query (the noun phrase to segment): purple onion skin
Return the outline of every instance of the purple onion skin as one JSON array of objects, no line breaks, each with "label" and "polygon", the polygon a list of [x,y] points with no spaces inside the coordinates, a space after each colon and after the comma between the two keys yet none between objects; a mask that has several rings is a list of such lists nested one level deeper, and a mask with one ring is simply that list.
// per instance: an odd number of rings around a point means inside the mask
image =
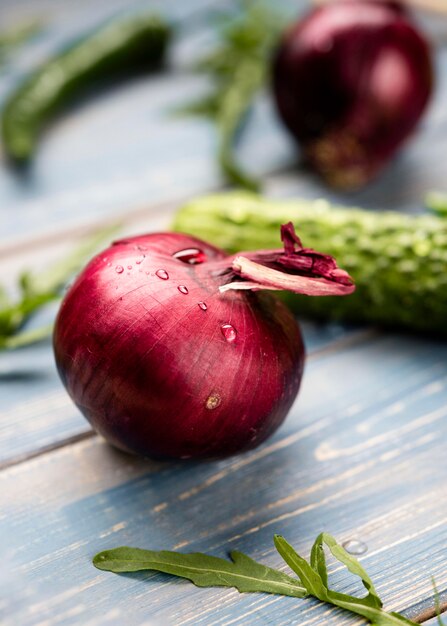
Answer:
[{"label": "purple onion skin", "polygon": [[[81,274],[66,295],[59,312],[54,331],[54,351],[59,374],[70,396],[95,430],[112,444],[127,451],[155,458],[212,458],[230,455],[256,447],[278,428],[287,414],[298,392],[303,371],[304,349],[299,328],[293,316],[279,300],[267,293],[242,291],[218,292],[221,280],[214,275],[217,265],[228,257],[225,253],[193,237],[171,233],[140,236],[118,242],[94,258]],[[173,256],[177,251],[196,247],[205,253],[205,262],[192,265]],[[181,293],[179,286],[187,288],[188,293]]]},{"label": "purple onion skin", "polygon": [[274,60],[273,75],[273,89],[279,114],[286,126],[302,147],[304,155],[312,167],[324,177],[329,184],[345,189],[357,188],[369,182],[393,156],[417,125],[429,101],[433,85],[433,72],[430,46],[406,12],[398,3],[375,0],[340,0],[314,10],[301,21],[293,25],[284,36]]}]

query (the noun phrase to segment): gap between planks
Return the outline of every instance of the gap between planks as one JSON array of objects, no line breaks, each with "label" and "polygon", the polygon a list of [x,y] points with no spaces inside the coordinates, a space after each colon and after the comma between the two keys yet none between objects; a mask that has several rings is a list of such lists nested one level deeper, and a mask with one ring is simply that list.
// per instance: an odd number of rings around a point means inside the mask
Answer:
[{"label": "gap between planks", "polygon": [[[65,243],[72,243],[73,239],[89,236],[116,225],[126,226],[139,222],[143,219],[163,216],[174,213],[174,211],[194,198],[212,194],[229,192],[235,190],[227,185],[222,185],[206,187],[197,192],[174,197],[150,204],[138,205],[118,211],[109,217],[101,217],[93,220],[86,224],[79,224],[56,229],[45,234],[41,233],[35,236],[26,236],[8,243],[0,241],[0,260],[46,248],[50,245]],[[275,182],[275,177],[290,172],[292,167],[283,167],[273,170],[264,176],[265,184],[265,192],[260,195],[268,195],[268,185]]]},{"label": "gap between planks", "polygon": [[[27,453],[21,454],[6,460],[0,463],[0,472],[2,471],[29,461],[44,455],[50,454],[63,448],[86,440],[97,435],[94,430],[89,430],[65,438]],[[326,356],[332,353],[365,343],[370,340],[380,336],[382,334],[379,330],[372,328],[368,328],[355,331],[338,339],[333,340],[329,345],[316,350],[307,356],[307,360],[317,360]]]},{"label": "gap between planks", "polygon": [[27,462],[36,458],[56,451],[67,446],[82,442],[97,435],[92,429],[84,432],[65,438],[27,453],[21,454],[1,462],[0,463],[0,472],[20,464]]},{"label": "gap between planks", "polygon": [[[422,624],[436,617],[438,613],[435,605],[424,610],[420,613],[412,618],[416,623]],[[439,604],[439,610],[440,614],[446,613],[447,609],[447,599]]]},{"label": "gap between planks", "polygon": [[[175,207],[186,202],[190,197],[181,197],[161,202],[153,205],[138,206],[125,212],[116,214],[111,217],[105,217],[91,221],[88,225],[84,224],[58,229],[48,233],[39,235],[35,237],[26,237],[12,242],[0,244],[0,259],[7,259],[21,254],[44,249],[51,245],[74,241],[73,238],[77,238],[86,237],[115,225],[122,226],[136,222],[145,217],[160,215],[173,211]],[[204,190],[204,194],[212,192]]]}]

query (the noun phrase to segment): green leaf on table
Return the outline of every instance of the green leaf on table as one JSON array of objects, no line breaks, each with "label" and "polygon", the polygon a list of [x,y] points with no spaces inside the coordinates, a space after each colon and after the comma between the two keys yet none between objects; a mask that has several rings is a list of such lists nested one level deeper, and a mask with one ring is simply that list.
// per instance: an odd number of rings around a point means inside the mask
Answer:
[{"label": "green leaf on table", "polygon": [[28,330],[24,328],[35,314],[48,304],[59,299],[63,288],[71,278],[97,249],[100,244],[115,234],[118,229],[118,225],[113,225],[87,239],[64,259],[52,264],[49,268],[37,274],[26,271],[21,274],[18,279],[18,297],[14,300],[9,296],[4,288],[0,287],[0,349],[13,349],[25,346],[41,340],[51,335],[52,327],[48,325],[36,329]]},{"label": "green leaf on table", "polygon": [[340,562],[345,565],[351,573],[360,577],[363,585],[368,592],[368,594],[364,600],[368,602],[370,606],[382,607],[382,603],[374,587],[373,583],[366,572],[357,559],[351,555],[341,546],[336,541],[332,536],[326,533],[321,533],[317,538],[312,548],[311,555],[311,565],[314,570],[319,573],[327,588],[327,572],[326,559],[324,549],[324,544],[328,547],[334,557]]},{"label": "green leaf on table", "polygon": [[20,348],[37,343],[51,336],[53,329],[53,325],[48,325],[29,330],[24,330],[14,335],[8,337],[0,338],[0,350],[3,349],[11,350]]},{"label": "green leaf on table", "polygon": [[301,598],[307,594],[298,581],[281,572],[256,562],[241,552],[235,551],[231,553],[231,561],[199,553],[184,554],[168,551],[154,551],[128,547],[121,547],[96,554],[92,563],[99,569],[115,572],[132,572],[144,570],[154,570],[188,579],[200,587],[211,587],[215,586],[234,587],[241,592],[262,592],[296,597]]},{"label": "green leaf on table", "polygon": [[296,573],[309,594],[323,601],[327,601],[327,589],[319,573],[315,571],[307,561],[297,553],[291,545],[281,536],[275,534],[274,543],[276,548],[280,555],[291,569]]},{"label": "green leaf on table", "polygon": [[[150,570],[162,572],[188,579],[199,587],[213,587],[218,586],[233,587],[242,592],[262,592],[302,598],[309,596],[313,596],[321,601],[365,618],[374,626],[394,626],[415,625],[415,623],[396,613],[389,613],[382,609],[382,603],[369,576],[358,561],[344,550],[330,534],[320,533],[313,545],[309,562],[297,553],[293,547],[281,536],[275,535],[274,544],[282,558],[297,575],[298,579],[292,577],[254,561],[243,553],[235,551],[231,553],[231,561],[199,553],[182,554],[168,551],[153,551],[127,547],[122,547],[98,553],[93,559],[93,563],[97,568],[117,573]],[[333,556],[353,574],[359,576],[367,592],[366,596],[361,598],[338,592],[329,587],[326,559],[324,550],[325,546],[329,549]]]},{"label": "green leaf on table", "polygon": [[3,64],[8,55],[10,55],[14,50],[28,41],[42,30],[43,26],[42,21],[36,19],[23,22],[13,27],[0,31],[0,66]]},{"label": "green leaf on table", "polygon": [[[394,626],[413,623],[397,613],[388,613],[382,609],[382,603],[369,576],[359,562],[342,547],[336,541],[332,536],[326,533],[321,533],[314,543],[311,553],[310,563],[300,556],[288,542],[283,537],[276,535],[274,539],[275,546],[284,560],[299,577],[309,594],[320,600],[364,617],[376,626]],[[347,567],[350,572],[360,577],[364,586],[368,592],[367,596],[360,598],[329,589],[326,559],[324,552],[324,545],[326,545],[337,560]]]},{"label": "green leaf on table", "polygon": [[437,191],[430,191],[425,198],[425,204],[428,208],[442,217],[447,217],[447,192]]}]

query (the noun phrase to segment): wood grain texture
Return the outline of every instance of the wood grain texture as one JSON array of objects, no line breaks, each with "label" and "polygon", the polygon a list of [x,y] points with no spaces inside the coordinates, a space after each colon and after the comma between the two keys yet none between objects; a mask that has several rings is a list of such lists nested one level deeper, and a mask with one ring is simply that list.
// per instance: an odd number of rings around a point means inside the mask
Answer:
[{"label": "wood grain texture", "polygon": [[[387,336],[309,361],[302,393],[286,423],[274,438],[255,452],[216,463],[166,464],[137,460],[114,451],[95,437],[1,472],[1,535],[9,571],[3,610],[12,624],[98,623],[111,612],[126,624],[158,623],[175,625],[277,624],[355,624],[359,622],[314,602],[260,595],[240,595],[230,590],[199,590],[186,583],[158,574],[117,576],[92,569],[90,559],[97,550],[124,544],[159,549],[200,550],[223,556],[229,549],[239,549],[275,567],[281,564],[271,545],[274,531],[282,534],[306,555],[318,531],[327,529],[341,541],[355,537],[367,542],[369,552],[361,558],[389,609],[412,611],[432,601],[431,575],[435,576],[441,593],[447,589],[445,550],[447,527],[445,435],[446,426],[447,345]],[[359,587],[345,572],[334,566],[332,578],[337,589],[351,592]]]},{"label": "wood grain texture", "polygon": [[[0,621],[3,626],[104,625],[145,626],[224,626],[228,624],[324,626],[361,625],[361,621],[317,603],[264,595],[241,595],[234,591],[198,589],[186,582],[157,574],[116,576],[95,570],[89,561],[96,551],[123,544],[159,549],[200,550],[222,556],[235,547],[272,566],[283,566],[272,545],[272,533],[280,532],[306,556],[318,531],[327,530],[341,541],[356,537],[366,542],[369,551],[361,557],[387,607],[417,618],[433,605],[431,575],[436,578],[442,601],[447,602],[447,460],[444,449],[447,430],[447,344],[406,337],[371,335],[338,327],[307,324],[304,329],[310,355],[301,394],[285,424],[267,444],[247,455],[212,463],[158,463],[124,456],[93,436],[57,381],[49,344],[0,356],[0,463],[17,463],[0,471]],[[47,30],[19,54],[0,79],[0,102],[19,78],[67,40],[111,15],[152,6],[187,24],[187,31],[173,51],[172,73],[135,81],[79,103],[57,121],[43,139],[28,179],[18,179],[0,162],[0,275],[10,287],[21,267],[39,267],[65,253],[72,240],[93,225],[124,218],[126,233],[166,228],[176,204],[158,204],[214,188],[222,182],[213,160],[216,137],[205,121],[168,118],[168,109],[207,88],[206,82],[185,72],[186,66],[208,47],[214,36],[205,19],[208,9],[228,3],[214,0],[92,1],[4,0],[1,15],[6,23],[39,11],[48,16]],[[261,101],[252,115],[240,153],[243,162],[256,174],[270,173],[265,187],[270,195],[326,196],[335,201],[364,207],[419,211],[427,188],[446,188],[444,156],[447,144],[447,50],[437,50],[438,86],[429,114],[407,148],[378,181],[364,191],[348,196],[326,190],[315,177],[296,168],[294,149],[277,122],[268,99]],[[332,565],[332,584],[342,591],[360,591],[356,582],[340,568]]]},{"label": "wood grain texture", "polygon": [[[39,270],[65,256],[74,239],[87,229],[92,220],[104,219],[104,212],[96,210],[101,202],[98,183],[114,208],[107,212],[107,220],[115,222],[117,213],[123,222],[123,234],[167,229],[177,203],[159,204],[164,197],[186,197],[186,193],[217,185],[217,180],[210,178],[204,163],[213,168],[213,133],[206,123],[190,120],[176,120],[167,114],[179,94],[187,100],[197,95],[197,81],[194,77],[168,74],[128,85],[120,93],[105,94],[91,103],[97,112],[92,116],[93,127],[84,125],[83,107],[76,107],[48,133],[58,135],[63,155],[57,150],[50,162],[40,166],[41,151],[45,152],[45,139],[27,179],[19,179],[3,163],[0,169],[0,271],[3,286],[13,291],[17,277],[23,269]],[[61,444],[90,432],[90,427],[67,397],[55,372],[51,348],[46,344],[17,352],[0,354],[0,467]],[[29,44],[0,80],[0,92],[5,97],[11,84],[74,36],[99,23],[107,16],[123,10],[142,9],[142,3],[117,0],[108,5],[98,5],[91,12],[82,1],[74,8],[66,3],[61,11],[52,11],[44,34]],[[182,9],[176,2],[150,2],[150,6],[160,9],[173,20],[181,20],[187,34],[173,51],[179,65],[185,65],[204,48],[212,35],[208,22],[209,12],[217,7],[213,0],[195,0]],[[345,329],[336,325],[321,327],[306,324],[305,331],[308,350],[319,349],[343,335]],[[132,176],[123,187],[123,177],[114,169],[123,165],[131,171],[137,170],[146,188],[144,195],[138,196],[138,185]],[[113,150],[90,139],[95,136],[108,137],[108,124],[121,137]],[[14,9],[17,14],[49,9],[42,0],[30,6],[22,0]],[[183,188],[180,180],[188,175],[188,167],[198,176],[197,186]],[[54,316],[54,306],[36,319],[35,326],[50,323]],[[123,153],[125,143],[132,151],[137,143],[137,165]],[[96,199],[82,196],[90,181],[94,182]],[[73,118],[73,144],[64,134],[64,127],[71,128]],[[127,209],[138,199],[145,200],[143,208]],[[183,153],[186,148],[200,159],[191,163],[191,152]],[[154,178],[161,184],[162,193],[157,193]],[[53,232],[65,228],[65,238]],[[202,20],[203,25],[197,30],[194,24]],[[122,186],[122,201],[116,187]],[[73,234],[74,223],[80,231]],[[51,185],[47,186],[46,177],[50,177]]]},{"label": "wood grain texture", "polygon": [[[191,117],[178,118],[172,114],[174,109],[205,92],[208,82],[184,69],[215,40],[215,31],[210,25],[210,11],[223,8],[232,4],[231,0],[195,0],[187,3],[154,1],[150,2],[115,0],[111,3],[96,3],[95,10],[88,9],[89,3],[63,3],[69,10],[52,13],[45,35],[28,45],[0,79],[0,105],[20,78],[69,41],[113,15],[134,10],[157,9],[182,28],[171,54],[170,72],[136,79],[79,102],[56,120],[44,134],[30,169],[25,176],[20,176],[3,162],[0,168],[0,240],[7,241],[12,236],[24,238],[86,223],[101,216],[124,215],[131,206],[205,191],[222,183],[214,158],[216,145],[214,132],[206,121]],[[259,119],[263,140],[263,150],[259,151],[259,144],[252,147],[251,159],[255,154],[260,173],[282,166],[284,154],[291,154],[291,148],[275,130],[278,125],[260,112]],[[46,2],[37,0],[31,10],[45,10]],[[51,223],[46,219],[51,214]]]},{"label": "wood grain texture", "polygon": [[[91,433],[91,427],[72,402],[59,379],[55,366],[51,342],[47,341],[40,344],[13,352],[0,353],[0,468],[21,461],[28,456],[61,445],[66,441]],[[341,344],[352,341],[361,341],[368,331],[345,327],[337,324],[319,325],[306,322],[301,325],[308,355],[316,355],[325,350],[335,350]],[[51,323],[54,313],[54,307],[44,315],[39,316],[39,323]]]},{"label": "wood grain texture", "polygon": [[[216,144],[214,132],[206,121],[194,118],[173,118],[169,111],[207,89],[207,82],[185,70],[185,66],[207,48],[214,36],[200,14],[218,4],[209,0],[196,0],[186,3],[152,2],[146,6],[162,7],[166,14],[182,21],[202,24],[200,28],[186,29],[186,33],[175,46],[170,73],[142,78],[100,94],[75,106],[50,127],[42,139],[31,169],[26,178],[19,177],[3,164],[0,168],[0,242],[7,244],[11,237],[22,240],[87,224],[104,217],[125,216],[130,207],[203,192],[223,184],[214,160]],[[365,191],[350,195],[331,193],[315,178],[297,168],[294,148],[278,121],[269,98],[260,101],[250,118],[240,152],[241,161],[254,173],[261,175],[288,167],[294,170],[293,193],[314,197],[324,195],[341,202],[376,207],[419,209],[428,188],[445,188],[443,157],[447,146],[444,131],[447,121],[447,51],[439,48],[437,59],[439,69],[437,90],[429,113],[405,151],[375,184]],[[0,104],[20,76],[85,28],[94,26],[108,15],[123,11],[126,4],[123,0],[114,0],[113,4],[98,3],[91,15],[83,1],[76,9],[71,6],[68,19],[57,12],[45,35],[29,46],[0,80]],[[141,2],[130,2],[127,10],[143,6]],[[289,7],[296,5],[289,0],[282,0],[280,4]],[[287,193],[286,185],[282,185],[279,194]],[[231,4],[227,0],[218,6]]]}]

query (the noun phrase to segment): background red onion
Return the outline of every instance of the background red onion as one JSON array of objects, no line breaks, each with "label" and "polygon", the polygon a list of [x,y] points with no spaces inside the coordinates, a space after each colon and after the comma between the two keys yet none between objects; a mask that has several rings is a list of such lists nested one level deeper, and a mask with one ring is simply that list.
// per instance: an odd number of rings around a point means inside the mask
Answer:
[{"label": "background red onion", "polygon": [[[269,294],[246,290],[242,271],[238,270],[240,257],[230,257],[221,251],[195,238],[179,234],[153,234],[119,241],[93,259],[78,278],[63,300],[55,327],[54,348],[59,373],[71,397],[96,430],[113,444],[126,450],[153,457],[213,457],[230,454],[256,446],[275,430],[284,419],[298,391],[303,370],[304,350],[299,327],[288,309],[278,300]],[[248,276],[251,288],[263,288],[263,267],[268,274],[266,288],[275,289],[270,275],[287,276],[293,290],[308,293],[348,293],[353,290],[352,282],[331,258],[302,248],[291,225],[283,228],[285,250],[247,253],[257,276]],[[283,264],[291,266],[292,275],[284,273]]]},{"label": "background red onion", "polygon": [[313,167],[325,177],[330,184],[344,188],[355,188],[368,182],[394,154],[417,124],[427,104],[432,90],[433,74],[429,44],[399,3],[376,0],[340,0],[315,9],[301,21],[293,25],[284,36],[275,59],[273,75],[273,85],[278,111],[285,124],[302,147],[305,155]]}]

